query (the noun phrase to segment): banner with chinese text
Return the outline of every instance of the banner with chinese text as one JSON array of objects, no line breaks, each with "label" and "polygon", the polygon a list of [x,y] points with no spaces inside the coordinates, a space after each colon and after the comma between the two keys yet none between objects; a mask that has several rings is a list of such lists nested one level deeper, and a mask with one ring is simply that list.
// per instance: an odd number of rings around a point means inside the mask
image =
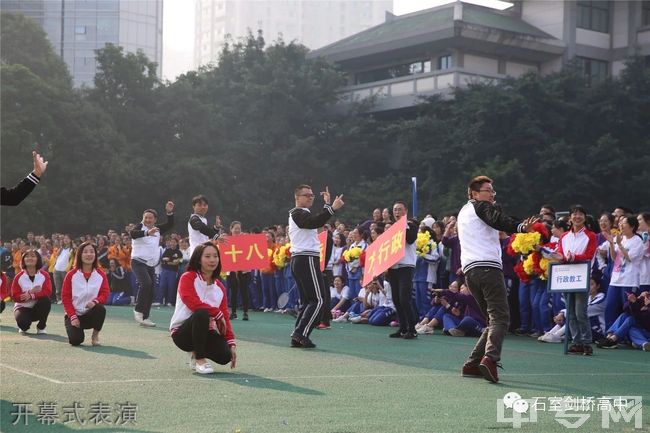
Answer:
[{"label": "banner with chinese text", "polygon": [[405,237],[407,225],[406,217],[402,217],[385,232],[378,237],[365,251],[366,255],[364,273],[362,284],[364,287],[371,282],[373,278],[386,270],[403,258],[405,254]]},{"label": "banner with chinese text", "polygon": [[326,265],[325,260],[327,240],[327,232],[328,231],[324,230],[318,236],[320,244],[320,268],[321,272],[323,272],[325,268]]},{"label": "banner with chinese text", "polygon": [[219,243],[219,247],[222,265],[222,271],[227,272],[245,270],[261,269],[269,267],[269,259],[267,253],[267,239],[265,234],[245,234],[236,236],[229,236]]}]

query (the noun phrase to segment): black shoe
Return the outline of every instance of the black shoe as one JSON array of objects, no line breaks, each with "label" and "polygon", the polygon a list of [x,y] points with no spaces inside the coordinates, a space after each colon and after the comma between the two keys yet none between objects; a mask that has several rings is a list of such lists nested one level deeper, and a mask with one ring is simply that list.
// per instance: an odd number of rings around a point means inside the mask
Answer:
[{"label": "black shoe", "polygon": [[232,312],[230,316],[230,319],[237,319],[237,315],[236,312]]},{"label": "black shoe", "polygon": [[249,319],[248,313],[246,311],[243,315],[242,320],[244,321],[248,321]]},{"label": "black shoe", "polygon": [[294,348],[299,348],[303,347],[299,340],[293,337],[291,339],[290,346]]},{"label": "black shoe", "polygon": [[584,352],[584,348],[582,344],[573,344],[568,348],[568,352],[569,354],[573,354],[582,355]]},{"label": "black shoe", "polygon": [[518,336],[528,336],[530,332],[530,331],[519,328],[514,331],[514,334]]},{"label": "black shoe", "polygon": [[299,341],[302,347],[305,348],[316,348],[316,346],[309,338],[305,337],[304,337],[299,340]]},{"label": "black shoe", "polygon": [[591,345],[584,345],[583,348],[583,355],[586,356],[592,356],[593,354],[593,349]]},{"label": "black shoe", "polygon": [[409,331],[403,335],[404,340],[405,339],[413,339],[417,338],[417,333],[416,333]]},{"label": "black shoe", "polygon": [[598,347],[603,348],[609,349],[613,349],[618,348],[618,342],[611,339],[607,339],[606,337],[603,342],[598,344]]},{"label": "black shoe", "polygon": [[401,331],[397,331],[397,332],[390,334],[389,335],[390,338],[403,338],[404,336]]}]

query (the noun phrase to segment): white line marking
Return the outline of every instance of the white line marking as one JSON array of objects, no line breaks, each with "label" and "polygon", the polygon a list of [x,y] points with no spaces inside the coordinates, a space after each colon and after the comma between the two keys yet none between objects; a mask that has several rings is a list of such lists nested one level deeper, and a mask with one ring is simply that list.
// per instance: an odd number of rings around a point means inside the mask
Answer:
[{"label": "white line marking", "polygon": [[12,367],[2,363],[0,363],[0,366],[17,372],[31,376],[48,381],[52,383],[59,384],[64,384],[67,382],[64,382],[34,373],[29,372],[18,368]]},{"label": "white line marking", "polygon": [[[282,376],[260,377],[251,377],[246,375],[239,377],[235,374],[225,374],[220,377],[221,379],[238,381],[291,380],[328,379],[348,379],[371,378],[382,379],[416,377],[441,377],[456,376],[456,373],[447,373],[394,374],[396,375],[383,374],[381,375],[326,375],[304,376]],[[183,379],[178,378],[168,379],[159,378],[151,379],[124,379],[108,380],[74,381],[64,382],[8,366],[4,364],[0,364],[0,366],[7,368],[32,376],[46,380],[56,384],[69,385],[92,384],[111,384],[134,383],[149,383],[196,382],[205,382],[204,379],[190,377]],[[617,376],[621,377],[630,376],[650,376],[650,373],[645,372],[631,373],[614,373],[559,373],[555,374],[535,373],[516,373],[502,374],[503,377],[539,377],[580,376],[586,377],[599,376]]]}]

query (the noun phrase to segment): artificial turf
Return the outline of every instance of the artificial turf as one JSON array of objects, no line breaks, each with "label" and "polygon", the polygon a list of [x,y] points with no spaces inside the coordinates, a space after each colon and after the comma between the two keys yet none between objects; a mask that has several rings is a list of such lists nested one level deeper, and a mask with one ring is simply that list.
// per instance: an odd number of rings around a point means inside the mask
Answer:
[{"label": "artificial turf", "polygon": [[[460,378],[459,370],[476,339],[444,336],[439,332],[413,340],[389,339],[390,328],[345,323],[333,325],[331,330],[314,330],[312,337],[317,349],[289,348],[289,336],[294,321],[290,316],[271,313],[252,313],[250,322],[232,321],[238,340],[238,361],[236,370],[221,365],[210,377],[193,374],[187,364],[188,356],[173,345],[167,329],[172,312],[170,308],[154,309],[151,317],[159,326],[148,330],[135,324],[130,307],[108,307],[107,319],[101,334],[102,347],[91,347],[88,340],[80,347],[70,347],[65,336],[61,306],[53,306],[46,335],[18,335],[9,307],[0,317],[0,431],[61,432],[76,430],[146,432],[377,432],[481,432],[504,430],[545,432],[568,431],[549,410],[538,412],[538,420],[514,429],[512,422],[497,422],[497,400],[509,392],[517,392],[523,399],[557,397],[643,396],[643,430],[635,430],[633,421],[612,423],[608,431],[650,431],[650,353],[630,349],[596,350],[593,357],[563,355],[561,345],[540,343],[529,337],[507,336],[504,346],[500,384],[494,385],[482,379]],[[114,422],[120,413],[115,404],[137,405],[135,424],[97,423],[97,404],[108,406],[106,421]],[[43,402],[56,409],[55,424],[43,425],[35,415],[14,424],[19,403],[30,404],[32,412],[44,411]],[[575,431],[601,431],[601,413],[594,408],[585,424]],[[63,425],[64,418],[74,419],[62,412],[76,403],[83,406],[78,412],[85,425],[76,420]]]}]

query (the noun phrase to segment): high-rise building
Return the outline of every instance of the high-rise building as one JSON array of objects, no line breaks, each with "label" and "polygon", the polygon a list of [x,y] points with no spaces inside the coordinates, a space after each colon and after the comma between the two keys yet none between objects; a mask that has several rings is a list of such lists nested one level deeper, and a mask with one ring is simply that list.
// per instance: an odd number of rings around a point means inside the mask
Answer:
[{"label": "high-rise building", "polygon": [[163,0],[0,0],[0,10],[15,13],[21,13],[34,20],[42,26],[55,50],[64,60],[73,78],[74,85],[79,86],[83,84],[92,85],[96,70],[95,50],[102,48],[108,43],[121,46],[128,52],[143,51],[150,60],[158,64],[157,73],[161,77],[162,65],[162,46]]},{"label": "high-rise building", "polygon": [[296,40],[313,50],[383,22],[386,11],[392,12],[392,0],[353,1],[347,0],[332,0],[328,1],[312,0],[196,0],[194,63],[195,67],[207,64],[217,59],[227,37],[230,36],[235,39],[246,36],[249,30],[255,35],[261,29],[265,38],[269,42],[276,41],[280,35],[285,42]]}]

